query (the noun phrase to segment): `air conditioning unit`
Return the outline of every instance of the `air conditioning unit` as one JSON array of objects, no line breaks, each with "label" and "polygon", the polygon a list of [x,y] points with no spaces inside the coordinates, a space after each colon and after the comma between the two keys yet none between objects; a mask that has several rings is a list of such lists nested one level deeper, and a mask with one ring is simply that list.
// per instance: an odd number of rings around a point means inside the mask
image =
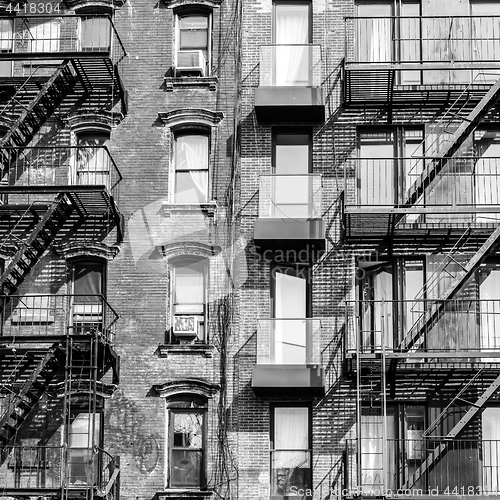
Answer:
[{"label": "air conditioning unit", "polygon": [[197,317],[193,316],[174,316],[173,334],[180,340],[194,340],[197,336],[198,331],[198,326]]},{"label": "air conditioning unit", "polygon": [[177,53],[176,76],[182,75],[205,76],[206,62],[202,50],[179,50]]}]

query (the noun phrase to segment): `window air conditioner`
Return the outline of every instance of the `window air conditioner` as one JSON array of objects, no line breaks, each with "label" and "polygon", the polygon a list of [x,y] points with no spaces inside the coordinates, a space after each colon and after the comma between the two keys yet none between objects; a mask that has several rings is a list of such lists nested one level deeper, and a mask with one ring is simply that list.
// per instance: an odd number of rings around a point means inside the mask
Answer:
[{"label": "window air conditioner", "polygon": [[177,53],[176,75],[188,75],[205,76],[206,62],[202,50],[179,50]]},{"label": "window air conditioner", "polygon": [[174,324],[173,331],[174,335],[181,340],[186,339],[193,339],[197,337],[197,318],[194,316],[175,316],[174,320]]}]

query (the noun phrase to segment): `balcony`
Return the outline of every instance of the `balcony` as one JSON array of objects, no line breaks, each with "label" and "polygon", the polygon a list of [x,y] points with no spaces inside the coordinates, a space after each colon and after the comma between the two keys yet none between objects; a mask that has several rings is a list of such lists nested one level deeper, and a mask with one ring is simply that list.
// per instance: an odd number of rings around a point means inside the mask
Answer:
[{"label": "balcony", "polygon": [[9,447],[8,453],[0,466],[0,482],[2,486],[0,496],[25,497],[32,495],[41,495],[54,496],[60,494],[62,488],[67,487],[67,498],[80,498],[92,489],[94,497],[111,498],[118,498],[119,458],[111,456],[101,448],[72,448],[66,449],[66,446],[25,446],[15,445]]},{"label": "balcony", "polygon": [[[75,100],[83,92],[98,96],[102,100],[111,96],[121,99],[123,108],[126,108],[125,93],[120,77],[120,72],[125,61],[126,53],[119,36],[110,18],[104,15],[73,15],[67,14],[63,16],[20,16],[0,18],[1,33],[0,38],[0,84],[12,86],[17,90],[22,88],[24,93],[31,91],[36,92],[40,90],[40,81],[49,77],[63,60],[69,60],[80,82],[73,90]],[[26,76],[30,76],[27,84]]]},{"label": "balcony", "polygon": [[[460,297],[448,300],[430,299],[398,300],[361,300],[357,302],[349,302],[346,307],[346,319],[349,330],[361,354],[379,352],[384,349],[387,355],[397,358],[465,358],[476,358],[498,362],[500,349],[500,299],[478,299],[471,286],[461,293]],[[418,336],[419,340],[412,342],[411,346],[402,343],[409,335]],[[440,282],[439,289],[446,289],[447,282],[451,282],[452,278]],[[349,350],[356,349],[352,343]],[[432,312],[432,318],[426,313]],[[461,265],[457,261],[456,268]]]},{"label": "balcony", "polygon": [[[358,158],[350,160],[345,172],[346,187],[356,182],[355,196],[345,198],[344,209],[346,228],[346,238],[350,241],[361,241],[376,240],[391,237],[393,243],[428,240],[431,245],[432,235],[443,242],[443,235],[449,238],[453,232],[458,239],[467,228],[480,237],[489,235],[497,223],[500,210],[500,158],[484,156],[457,156],[444,160],[439,157],[375,158]],[[439,163],[439,174],[435,174]]]},{"label": "balcony", "polygon": [[318,250],[325,249],[325,229],[322,217],[322,177],[318,174],[310,174],[308,175],[264,175],[260,177],[259,202],[259,218],[255,221],[254,232],[254,239],[257,245],[267,248],[277,248],[285,246],[289,248],[314,248]]},{"label": "balcony", "polygon": [[253,370],[252,379],[252,387],[257,395],[324,395],[324,389],[321,346],[321,341],[323,325],[321,319],[291,319],[259,319],[257,325],[257,363]]},{"label": "balcony", "polygon": [[[347,497],[362,495],[366,496],[381,497],[400,490],[405,497],[416,498],[423,495],[440,498],[464,495],[479,497],[498,494],[500,483],[500,441],[492,439],[482,439],[480,427],[472,431],[479,437],[475,439],[443,439],[439,437],[422,438],[422,431],[407,430],[408,439],[384,439],[373,434],[360,440],[350,439],[346,441],[345,480]],[[422,476],[415,472],[427,461],[430,465]],[[439,456],[432,456],[436,449],[443,449]],[[368,425],[362,425],[361,429],[368,433]],[[360,471],[355,467],[358,463],[362,464]]]},{"label": "balcony", "polygon": [[66,191],[79,198],[81,203],[87,211],[97,213],[107,212],[117,202],[119,194],[119,186],[122,176],[107,147],[86,145],[71,147],[54,146],[38,147],[4,147],[0,153],[0,163],[6,167],[1,181],[0,188],[4,203],[12,204],[48,201],[53,197],[43,196]]},{"label": "balcony", "polygon": [[259,86],[255,92],[255,110],[257,118],[261,123],[280,122],[323,122],[325,117],[325,106],[322,86],[321,51],[321,46],[309,44],[310,45],[266,45],[261,47],[260,60],[260,75]]},{"label": "balcony", "polygon": [[[426,102],[446,100],[452,101],[461,96],[464,100],[479,99],[500,76],[500,34],[497,28],[500,21],[499,16],[426,16],[404,17],[394,16],[390,17],[346,17],[345,22],[345,73],[344,86],[346,102],[351,104],[366,102],[386,103],[390,101],[406,102],[410,99]],[[466,87],[466,95],[460,95]]]},{"label": "balcony", "polygon": [[17,342],[55,342],[68,335],[77,336],[86,336],[94,332],[104,344],[114,344],[118,315],[102,295],[71,295],[31,294],[29,295],[18,295],[0,296],[0,304],[3,320],[0,338],[2,343]]}]

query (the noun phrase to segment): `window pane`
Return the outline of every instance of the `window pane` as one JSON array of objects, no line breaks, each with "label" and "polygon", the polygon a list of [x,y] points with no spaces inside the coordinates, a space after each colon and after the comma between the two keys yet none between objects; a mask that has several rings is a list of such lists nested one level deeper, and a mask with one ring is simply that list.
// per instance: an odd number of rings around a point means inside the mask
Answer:
[{"label": "window pane", "polygon": [[94,17],[90,18],[82,19],[81,26],[81,42],[82,50],[87,51],[108,51],[110,44],[110,36],[111,30],[110,19],[103,17]]},{"label": "window pane", "polygon": [[77,136],[78,146],[76,154],[76,183],[80,185],[105,185],[109,190],[110,184],[110,158],[106,147],[109,147],[109,134],[103,133],[84,133]]},{"label": "window pane", "polygon": [[201,486],[202,455],[201,451],[172,450],[171,479],[171,486]]},{"label": "window pane", "polygon": [[191,49],[206,49],[208,44],[208,35],[207,31],[203,30],[198,30],[194,31],[181,31],[180,36],[180,50]]},{"label": "window pane", "polygon": [[29,32],[28,38],[30,41],[30,52],[55,52],[59,51],[60,31],[60,26],[58,22],[49,21],[29,28]]},{"label": "window pane", "polygon": [[173,425],[173,446],[176,447],[201,449],[203,444],[203,414],[189,413],[174,413],[173,416],[174,420]]},{"label": "window pane", "polygon": [[180,18],[180,29],[184,30],[185,29],[208,29],[208,16],[185,16]]},{"label": "window pane", "polygon": [[102,294],[102,282],[103,266],[99,263],[83,263],[74,265],[73,292],[76,295],[98,295]]},{"label": "window pane", "polygon": [[208,172],[209,150],[209,137],[206,135],[185,135],[176,137],[175,152],[175,165],[176,169],[175,188],[175,202],[180,203],[195,203],[206,202],[208,197]]},{"label": "window pane", "polygon": [[184,136],[178,136],[176,139],[175,162],[176,166],[176,170],[193,170],[208,169],[208,135],[186,135]]},{"label": "window pane", "polygon": [[274,448],[277,450],[304,450],[309,448],[309,409],[305,407],[290,408],[292,407],[285,407],[283,408],[275,408],[275,433]]},{"label": "window pane", "polygon": [[202,203],[207,201],[208,177],[208,171],[191,171],[189,172],[177,172],[175,179],[175,203]]},{"label": "window pane", "polygon": [[189,304],[204,304],[204,263],[194,263],[189,266],[183,267],[180,266],[175,268],[174,301],[175,304],[180,304],[184,305]]}]

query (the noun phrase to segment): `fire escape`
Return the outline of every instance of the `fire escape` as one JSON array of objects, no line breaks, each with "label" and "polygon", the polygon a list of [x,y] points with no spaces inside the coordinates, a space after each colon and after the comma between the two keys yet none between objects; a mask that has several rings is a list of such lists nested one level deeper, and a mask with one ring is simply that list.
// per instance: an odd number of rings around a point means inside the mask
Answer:
[{"label": "fire escape", "polygon": [[0,496],[17,497],[46,496],[61,498],[119,498],[119,457],[110,455],[103,446],[101,436],[104,399],[119,382],[119,360],[113,346],[118,317],[103,295],[76,296],[69,293],[33,294],[29,285],[47,252],[61,244],[76,244],[111,237],[122,242],[122,218],[117,205],[118,185],[121,175],[106,146],[61,146],[58,140],[47,143],[43,127],[50,122],[64,125],[64,118],[76,112],[114,115],[126,113],[126,95],[120,79],[120,69],[126,55],[111,19],[103,16],[66,15],[53,20],[47,17],[21,16],[0,19],[4,31],[11,34],[10,40],[2,40],[4,50],[0,55],[0,119],[6,131],[0,141],[0,250],[5,258],[0,279],[0,309],[2,316],[0,339]]},{"label": "fire escape", "polygon": [[[346,316],[353,342],[347,361],[349,376],[355,380],[357,403],[357,439],[348,442],[349,459],[344,468],[349,491],[367,496],[386,496],[391,489],[420,490],[433,496],[467,492],[466,477],[475,477],[469,484],[475,491],[493,488],[499,475],[495,460],[498,444],[481,438],[482,430],[479,416],[496,396],[500,383],[500,366],[493,353],[499,350],[492,339],[486,340],[480,335],[495,335],[496,302],[477,300],[478,287],[473,278],[497,248],[500,241],[500,201],[494,194],[500,163],[489,157],[487,174],[479,168],[480,154],[471,147],[473,134],[484,129],[498,109],[500,77],[492,52],[497,48],[482,39],[490,36],[481,18],[418,18],[394,18],[391,48],[378,54],[371,62],[352,36],[377,27],[379,31],[390,25],[385,19],[346,18],[348,38],[344,74],[345,114],[358,111],[361,104],[366,111],[383,108],[390,124],[413,109],[429,119],[424,141],[406,158],[357,158],[349,161],[345,181],[347,187],[354,172],[358,192],[347,194],[344,209],[346,242],[378,256],[372,260],[384,261],[380,255],[440,255],[440,260],[425,276],[424,287],[410,300],[358,295],[357,300],[349,304]],[[415,403],[432,409],[419,430],[402,420],[402,406]],[[456,61],[438,60],[435,49],[441,42],[462,55]],[[420,56],[409,57],[411,45],[417,33],[427,33],[431,41],[422,41]],[[405,178],[404,188],[385,187],[392,175]],[[432,117],[440,105],[449,107],[437,124]],[[476,463],[459,464],[465,454]],[[483,192],[476,188],[484,174]],[[439,72],[445,76],[439,84],[436,76]]]}]

